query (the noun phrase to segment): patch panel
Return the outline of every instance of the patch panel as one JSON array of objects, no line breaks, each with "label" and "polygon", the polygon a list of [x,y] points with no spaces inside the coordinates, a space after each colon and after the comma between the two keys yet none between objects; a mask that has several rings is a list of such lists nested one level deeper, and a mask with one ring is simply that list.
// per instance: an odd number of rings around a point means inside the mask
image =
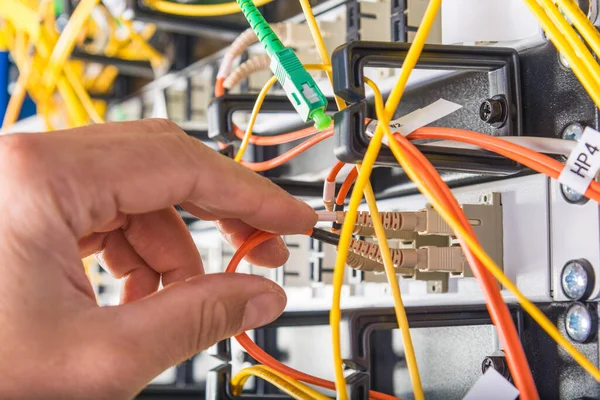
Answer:
[{"label": "patch panel", "polygon": [[[206,2],[182,0],[110,0],[119,7],[115,20],[95,0],[77,2],[95,8],[76,36],[64,27],[68,15],[76,16],[73,3],[57,18],[29,9],[40,35],[21,32],[20,16],[34,1],[7,0],[7,4],[19,4],[19,14],[0,6],[1,34],[23,75],[26,42],[44,39],[55,49],[31,52],[34,62],[47,61],[49,74],[73,87],[71,97],[44,73],[31,75],[24,86],[39,101],[41,114],[56,127],[160,116],[172,120],[186,132],[255,171],[319,211],[324,206],[320,198],[325,181],[325,209],[311,235],[284,236],[291,256],[280,268],[263,268],[242,260],[237,272],[261,276],[283,287],[288,299],[286,312],[270,325],[248,332],[259,347],[287,365],[336,382],[339,399],[363,400],[369,389],[404,398],[423,398],[415,379],[417,363],[427,399],[460,399],[491,368],[499,372],[504,384],[523,388],[529,367],[541,398],[598,398],[597,370],[581,361],[570,345],[549,340],[561,334],[597,368],[600,285],[600,186],[593,182],[587,198],[554,181],[584,128],[599,128],[599,41],[597,37],[598,1],[548,1],[498,0],[444,0],[434,19],[430,0],[310,0],[316,21],[303,2],[270,1]],[[263,361],[247,343],[226,340],[157,376],[140,398],[181,394],[215,400],[282,399],[281,393],[261,379],[251,378],[241,395],[235,396],[229,381],[242,369]],[[354,166],[368,172],[401,293],[389,284],[367,204],[360,204],[342,280],[334,271],[339,254],[348,243],[334,234],[358,203],[345,204],[334,195],[364,183]],[[200,253],[206,274],[224,272],[235,252],[209,221],[200,221],[178,208]],[[481,272],[468,254],[478,249],[468,234],[458,243],[452,218],[443,219],[432,207],[458,217],[437,177],[419,157],[427,157],[455,197],[490,262],[480,254],[476,257],[492,271],[497,263],[499,286]],[[100,305],[118,305],[122,285],[93,261],[86,266]],[[397,136],[403,151],[386,146],[364,158],[375,134],[377,120],[389,120],[390,129],[406,136],[415,148]],[[519,294],[511,293],[509,280],[551,320],[546,326]],[[257,94],[271,77],[273,69],[277,79],[256,116]],[[321,64],[324,50],[331,58],[331,71],[306,72],[301,64]],[[375,84],[394,113],[375,108]],[[429,115],[436,104],[452,104],[452,112]],[[235,14],[204,17],[193,13],[227,9]],[[74,42],[75,51],[64,51],[59,39]],[[238,140],[252,124],[251,140]],[[324,43],[309,28],[318,25]],[[430,189],[429,201],[416,190]],[[522,390],[520,396],[527,400],[536,397]],[[564,348],[584,369],[565,356]],[[101,8],[105,19],[93,18]],[[427,40],[415,40],[428,30]],[[68,65],[78,79],[70,79]],[[304,122],[314,120],[318,130]],[[398,166],[402,154],[409,159]],[[10,91],[19,94],[16,82]],[[60,57],[65,66],[51,60]]]}]

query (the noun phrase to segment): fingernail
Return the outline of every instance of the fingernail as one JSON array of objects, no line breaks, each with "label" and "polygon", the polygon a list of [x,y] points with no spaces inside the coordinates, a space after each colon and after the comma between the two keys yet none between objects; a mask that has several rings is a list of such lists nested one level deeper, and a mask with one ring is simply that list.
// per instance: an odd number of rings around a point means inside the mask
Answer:
[{"label": "fingernail", "polygon": [[282,239],[278,239],[280,240],[277,240],[278,244],[278,251],[280,252],[282,260],[284,257],[286,261],[289,257],[290,253],[288,248],[284,241]]},{"label": "fingernail", "polygon": [[286,305],[286,299],[284,294],[278,291],[269,291],[260,294],[247,302],[245,307],[243,319],[242,328],[244,331],[265,325],[271,322],[281,315]]}]

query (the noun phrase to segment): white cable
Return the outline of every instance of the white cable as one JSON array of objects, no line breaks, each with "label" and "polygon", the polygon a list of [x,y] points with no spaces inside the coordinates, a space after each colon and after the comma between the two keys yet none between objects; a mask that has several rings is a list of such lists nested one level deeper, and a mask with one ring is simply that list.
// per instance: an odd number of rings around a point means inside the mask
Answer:
[{"label": "white cable", "polygon": [[[537,152],[545,154],[569,156],[577,143],[576,141],[552,138],[548,138],[521,136],[508,136],[504,137],[496,137],[498,138],[524,147]],[[427,146],[431,146],[448,148],[471,149],[481,149],[477,146],[461,142],[457,142],[448,140],[442,140],[423,144]]]},{"label": "white cable", "polygon": [[337,213],[334,211],[317,211],[318,221],[321,222],[336,222],[337,218]]}]

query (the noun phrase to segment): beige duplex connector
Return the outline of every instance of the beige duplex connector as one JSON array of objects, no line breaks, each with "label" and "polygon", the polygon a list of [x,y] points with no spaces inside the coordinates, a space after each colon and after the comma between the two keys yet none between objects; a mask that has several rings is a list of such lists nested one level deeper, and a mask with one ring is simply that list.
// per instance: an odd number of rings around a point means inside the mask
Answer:
[{"label": "beige duplex connector", "polygon": [[[390,249],[392,262],[397,273],[404,275],[414,275],[415,269],[425,272],[438,272],[459,273],[463,273],[466,264],[464,255],[460,247],[442,247],[427,246],[416,249]],[[354,239],[351,242],[350,252],[348,253],[347,265],[354,269],[370,272],[384,272],[383,258],[381,254],[380,247],[375,243]]]},{"label": "beige duplex connector", "polygon": [[[413,244],[413,249],[396,249],[391,251],[396,257],[394,264],[400,273],[407,276],[412,276],[416,270],[424,273],[435,272],[448,272],[451,276],[460,277],[473,277],[472,272],[465,260],[461,249],[453,245],[456,241],[453,230],[432,207],[428,206],[422,210],[414,212],[380,212],[385,232],[388,239],[399,239]],[[480,204],[463,204],[462,208],[480,243],[489,256],[499,265],[503,266],[503,232],[501,199],[499,192],[482,196]],[[375,250],[367,246],[362,249],[354,249],[358,254],[365,258],[360,265],[366,271],[382,271],[382,261],[377,247],[376,257],[372,257],[365,249],[374,252]],[[360,212],[356,221],[354,233],[363,236],[374,236],[373,222],[368,212]],[[408,261],[413,259],[411,251],[418,255],[420,262],[415,264]],[[343,223],[345,212],[339,212],[336,216],[339,223]]]},{"label": "beige duplex connector", "polygon": [[[480,204],[462,204],[461,207],[482,247],[486,252],[499,266],[503,266],[503,230],[501,197],[499,193],[493,193],[482,196]],[[419,232],[420,235],[454,236],[454,233],[450,227],[432,207],[429,206],[424,209],[426,224],[425,229]],[[456,272],[452,274],[468,277],[473,277],[472,272],[468,266],[468,263],[464,263],[465,266],[462,272]]]},{"label": "beige duplex connector", "polygon": [[467,263],[461,248],[456,246],[452,247],[422,247],[417,250],[421,255],[420,257],[420,261],[417,265],[417,269],[423,272],[438,272],[459,273],[463,272]]},{"label": "beige duplex connector", "polygon": [[[406,239],[412,237],[412,233],[422,230],[427,228],[427,217],[426,212],[382,212],[380,213],[385,233],[388,239]],[[364,211],[358,213],[353,234],[361,236],[374,236],[374,229],[372,219],[369,212]],[[343,224],[346,213],[345,212],[336,212],[336,223]]]},{"label": "beige duplex connector", "polygon": [[424,221],[419,225],[418,230],[419,234],[428,235],[443,235],[445,236],[454,234],[452,230],[449,226],[435,209],[429,205],[427,207],[419,212],[418,213],[421,221]]}]

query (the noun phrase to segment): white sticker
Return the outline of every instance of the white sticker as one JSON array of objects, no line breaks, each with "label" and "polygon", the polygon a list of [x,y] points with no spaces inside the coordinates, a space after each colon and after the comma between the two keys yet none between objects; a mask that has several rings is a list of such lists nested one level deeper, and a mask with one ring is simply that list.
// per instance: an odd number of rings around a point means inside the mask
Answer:
[{"label": "white sticker", "polygon": [[600,132],[588,127],[586,127],[582,136],[577,145],[571,153],[566,163],[565,167],[559,176],[558,181],[579,193],[585,193],[600,168]]},{"label": "white sticker", "polygon": [[463,400],[479,400],[483,399],[490,400],[513,400],[517,398],[520,392],[507,380],[498,372],[492,368],[488,368],[486,372],[479,378],[475,384],[464,397]]},{"label": "white sticker", "polygon": [[[463,106],[444,99],[440,99],[435,102],[427,106],[412,112],[390,122],[389,125],[391,131],[399,133],[405,136],[420,128],[446,116],[462,108]],[[366,132],[368,136],[373,136],[378,122],[377,120],[373,120],[366,126]],[[385,137],[383,142],[387,144]]]}]

